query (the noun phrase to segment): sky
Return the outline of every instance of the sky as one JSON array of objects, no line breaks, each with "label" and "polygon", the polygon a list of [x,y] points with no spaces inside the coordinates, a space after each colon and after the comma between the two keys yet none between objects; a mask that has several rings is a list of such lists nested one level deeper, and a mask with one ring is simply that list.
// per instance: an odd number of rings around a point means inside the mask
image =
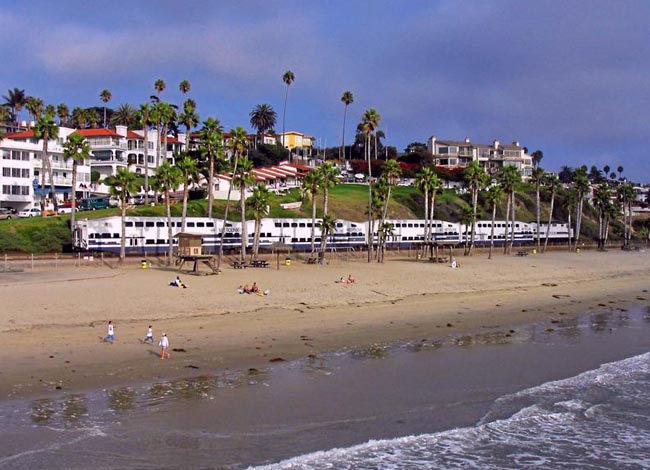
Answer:
[{"label": "sky", "polygon": [[637,182],[650,182],[649,145],[650,101],[650,2],[582,0],[388,1],[275,1],[143,0],[95,2],[69,0],[17,2],[0,1],[0,30],[1,56],[0,94],[17,87],[52,104],[66,103],[70,107],[102,106],[99,95],[104,88],[112,92],[112,108],[127,102],[137,107],[154,93],[153,82],[161,77],[168,85],[160,98],[180,105],[184,101],[177,85],[186,78],[192,85],[188,95],[197,101],[200,118],[217,117],[226,128],[242,126],[251,131],[249,113],[257,104],[268,103],[278,112],[277,131],[281,131],[285,89],[282,76],[287,69],[295,73],[295,82],[290,86],[285,128],[314,135],[319,146],[340,146],[343,124],[342,92],[351,90],[355,99],[348,109],[346,140],[349,144],[363,111],[374,107],[381,116],[380,128],[387,134],[386,143],[402,151],[411,141],[425,142],[429,137],[485,143],[518,141],[531,152],[540,148],[545,154],[540,166],[556,172],[563,166],[623,166],[623,175]]}]

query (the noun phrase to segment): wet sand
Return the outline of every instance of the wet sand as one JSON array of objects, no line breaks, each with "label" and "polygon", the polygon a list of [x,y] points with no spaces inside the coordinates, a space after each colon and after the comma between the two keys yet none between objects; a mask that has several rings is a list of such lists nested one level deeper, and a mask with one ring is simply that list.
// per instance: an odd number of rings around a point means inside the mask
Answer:
[{"label": "wet sand", "polygon": [[[68,392],[213,373],[227,369],[260,368],[271,362],[318,355],[343,348],[421,339],[433,340],[453,337],[460,342],[471,340],[463,336],[483,330],[516,330],[521,325],[543,320],[552,330],[559,321],[588,311],[623,312],[650,299],[650,259],[647,252],[570,253],[551,252],[544,255],[520,257],[498,255],[491,261],[482,253],[469,258],[458,257],[463,268],[419,262],[404,256],[391,256],[384,265],[368,264],[359,259],[334,259],[326,266],[300,264],[262,269],[225,269],[221,276],[182,276],[189,289],[169,287],[177,272],[160,269],[141,270],[133,265],[118,269],[94,268],[65,268],[49,271],[0,274],[0,334],[4,356],[0,366],[0,399],[33,396],[59,390]],[[158,347],[141,344],[149,324],[153,325],[156,342],[163,331],[168,334],[173,350],[171,360],[160,361]],[[236,287],[254,282],[271,292],[269,296],[239,295]],[[109,319],[114,321],[117,341],[112,345],[102,342]],[[342,285],[334,281],[353,273],[358,281],[353,285]]]}]

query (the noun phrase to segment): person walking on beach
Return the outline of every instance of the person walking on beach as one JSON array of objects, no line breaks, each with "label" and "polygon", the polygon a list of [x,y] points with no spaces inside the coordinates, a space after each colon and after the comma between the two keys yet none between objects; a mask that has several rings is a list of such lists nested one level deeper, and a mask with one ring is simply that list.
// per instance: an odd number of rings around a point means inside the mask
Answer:
[{"label": "person walking on beach", "polygon": [[148,329],[144,342],[145,343],[153,344],[154,340],[153,335],[152,325],[149,325]]},{"label": "person walking on beach", "polygon": [[161,360],[164,360],[165,357],[170,358],[170,354],[168,350],[169,348],[169,341],[167,337],[166,333],[162,333],[161,339],[160,340],[159,345],[161,349]]},{"label": "person walking on beach", "polygon": [[104,340],[113,344],[114,340],[115,340],[114,331],[114,326],[111,320],[108,322],[107,335]]}]

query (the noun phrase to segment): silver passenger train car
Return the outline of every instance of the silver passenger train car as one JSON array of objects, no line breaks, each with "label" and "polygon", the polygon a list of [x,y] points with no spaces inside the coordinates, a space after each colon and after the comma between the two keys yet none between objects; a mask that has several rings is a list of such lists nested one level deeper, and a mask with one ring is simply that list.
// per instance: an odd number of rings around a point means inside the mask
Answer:
[{"label": "silver passenger train car", "polygon": [[[119,253],[121,244],[121,216],[78,220],[73,230],[73,247],[79,251]],[[127,254],[162,254],[168,251],[168,222],[166,217],[130,217],[125,218],[125,245]],[[269,248],[275,243],[290,245],[295,251],[306,251],[311,249],[312,219],[276,219],[266,218],[261,220],[260,233],[260,248]],[[357,222],[338,219],[334,233],[330,234],[327,243],[328,249],[354,249],[366,247],[369,222]],[[407,247],[424,241],[425,221],[418,219],[388,220],[392,227],[387,243],[388,248]],[[185,232],[202,235],[203,253],[216,253],[219,248],[224,220],[202,217],[187,217]],[[431,226],[433,240],[438,241],[464,243],[467,231],[463,224],[434,219]],[[237,250],[241,245],[242,223],[227,221],[224,239],[224,250]],[[533,243],[537,229],[536,224],[515,221],[515,244]],[[491,235],[491,221],[477,221],[475,239],[477,245],[489,244]],[[552,223],[548,239],[564,242],[569,236],[569,230],[566,223]],[[506,221],[495,221],[494,244],[502,244],[506,238]],[[248,247],[253,245],[255,221],[247,221]],[[174,237],[181,231],[181,217],[172,217],[172,233]],[[317,250],[321,244],[320,218],[313,228]],[[546,224],[540,224],[540,235],[542,239],[546,236]],[[378,222],[373,223],[375,244],[378,239]]]}]

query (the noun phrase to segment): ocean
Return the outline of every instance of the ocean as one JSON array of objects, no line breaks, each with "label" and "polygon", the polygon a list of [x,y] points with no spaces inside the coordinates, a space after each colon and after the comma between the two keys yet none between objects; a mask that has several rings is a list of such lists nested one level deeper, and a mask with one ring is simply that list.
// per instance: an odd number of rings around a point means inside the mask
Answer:
[{"label": "ocean", "polygon": [[71,394],[64,393],[0,403],[0,469],[70,468],[119,469],[474,469],[650,469],[650,309],[642,308],[590,314],[512,329],[494,328],[437,342],[426,338],[393,345],[378,344],[280,364],[261,369],[216,371],[199,377]]}]

